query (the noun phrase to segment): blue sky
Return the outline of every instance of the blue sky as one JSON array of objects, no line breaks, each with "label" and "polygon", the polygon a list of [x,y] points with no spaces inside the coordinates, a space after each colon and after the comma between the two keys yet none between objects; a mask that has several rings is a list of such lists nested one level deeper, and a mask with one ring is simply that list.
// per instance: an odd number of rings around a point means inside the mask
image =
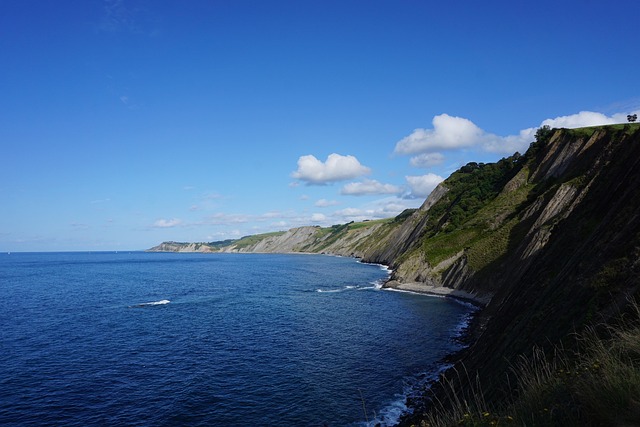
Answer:
[{"label": "blue sky", "polygon": [[392,1],[162,1],[158,0],[0,1],[0,206],[0,251],[125,250],[145,249],[166,240],[212,241],[306,225],[331,225],[350,221],[394,216],[404,209],[418,207],[436,184],[468,161],[490,162],[527,148],[540,124],[569,127],[625,121],[626,114],[640,111],[639,75],[640,3],[629,1]]}]

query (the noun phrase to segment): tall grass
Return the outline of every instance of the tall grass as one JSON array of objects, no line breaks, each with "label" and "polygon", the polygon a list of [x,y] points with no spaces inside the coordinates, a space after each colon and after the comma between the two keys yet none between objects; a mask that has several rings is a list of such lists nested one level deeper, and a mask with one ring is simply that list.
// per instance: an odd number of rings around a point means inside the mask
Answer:
[{"label": "tall grass", "polygon": [[[535,348],[531,355],[521,358],[513,364],[512,371],[517,383],[511,398],[497,404],[488,404],[485,400],[481,385],[474,376],[463,370],[454,372],[454,376],[441,384],[445,392],[439,395],[447,397],[434,401],[431,410],[418,425],[431,427],[472,426],[640,426],[640,306],[633,301],[631,315],[616,322],[615,326],[603,325],[588,329],[576,336],[577,341],[576,350],[569,351],[559,347],[549,354]],[[456,390],[461,381],[470,385],[461,390]]]}]

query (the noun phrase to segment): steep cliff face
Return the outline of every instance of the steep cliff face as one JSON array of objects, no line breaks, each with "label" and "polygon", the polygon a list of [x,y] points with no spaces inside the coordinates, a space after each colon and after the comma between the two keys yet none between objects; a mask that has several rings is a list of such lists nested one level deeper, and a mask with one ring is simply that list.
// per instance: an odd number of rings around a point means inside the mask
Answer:
[{"label": "steep cliff face", "polygon": [[467,164],[439,186],[418,210],[403,213],[394,219],[337,225],[328,228],[304,227],[270,235],[252,236],[222,245],[212,244],[196,247],[185,244],[162,244],[156,250],[217,250],[235,252],[318,252],[361,257],[364,261],[388,264],[393,270],[391,287],[413,282],[475,295],[486,305],[476,319],[470,346],[460,363],[482,381],[487,399],[498,398],[506,391],[504,382],[509,363],[518,355],[529,352],[534,345],[545,346],[557,343],[594,320],[605,320],[633,296],[640,295],[640,124],[553,130],[534,142],[524,155],[517,154],[493,164]]},{"label": "steep cliff face", "polygon": [[556,131],[548,142],[539,148],[538,161],[533,163],[530,182],[533,186],[525,203],[515,212],[519,224],[513,228],[508,251],[490,275],[471,279],[467,285],[492,290],[494,297],[481,315],[480,322],[486,325],[463,359],[466,369],[474,370],[480,375],[489,395],[499,396],[504,387],[496,378],[496,373],[508,371],[507,365],[517,354],[526,353],[534,345],[545,346],[558,342],[590,322],[606,320],[631,297],[638,296],[640,281],[640,147],[640,131],[638,126]]},{"label": "steep cliff face", "polygon": [[195,243],[173,242],[164,242],[152,248],[147,251],[154,252],[201,252],[205,253],[210,252],[216,252],[215,248],[203,243]]},{"label": "steep cliff face", "polygon": [[[640,127],[636,125],[572,130],[557,130],[547,139],[531,146],[523,165],[498,196],[477,212],[467,225],[484,223],[493,246],[482,245],[483,237],[466,245],[458,259],[440,278],[444,285],[492,295],[491,300],[476,319],[470,346],[455,367],[460,372],[468,372],[474,383],[482,384],[484,399],[496,402],[513,390],[515,378],[510,378],[510,364],[515,362],[518,355],[531,353],[533,347],[549,348],[562,342],[591,323],[606,321],[640,295]],[[448,376],[461,392],[472,389],[471,381],[452,374]],[[478,262],[474,253],[483,248],[488,253],[493,253],[488,262]],[[485,214],[490,211],[495,213],[493,223]],[[510,207],[503,212],[500,207]]]}]

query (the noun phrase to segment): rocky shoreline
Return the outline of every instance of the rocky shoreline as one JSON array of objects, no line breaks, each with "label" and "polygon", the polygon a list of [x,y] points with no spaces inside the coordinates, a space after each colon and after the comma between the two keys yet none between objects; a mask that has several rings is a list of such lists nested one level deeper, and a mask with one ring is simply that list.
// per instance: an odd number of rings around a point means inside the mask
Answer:
[{"label": "rocky shoreline", "polygon": [[491,301],[491,295],[479,295],[463,291],[441,286],[435,286],[420,282],[414,282],[402,283],[395,280],[391,280],[382,285],[383,289],[390,289],[418,293],[454,298],[469,302],[477,306],[482,307],[486,306]]}]

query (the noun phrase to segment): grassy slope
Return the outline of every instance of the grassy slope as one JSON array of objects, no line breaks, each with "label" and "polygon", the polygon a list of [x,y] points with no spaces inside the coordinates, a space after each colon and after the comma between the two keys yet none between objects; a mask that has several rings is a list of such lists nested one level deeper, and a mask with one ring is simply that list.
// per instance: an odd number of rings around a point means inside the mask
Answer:
[{"label": "grassy slope", "polygon": [[[498,403],[488,403],[484,396],[481,384],[477,383],[470,389],[463,390],[457,389],[454,380],[446,383],[447,393],[450,397],[447,404],[436,402],[431,412],[416,425],[435,427],[464,426],[606,426],[636,426],[640,420],[640,308],[634,302],[626,314],[617,319],[614,325],[599,325],[606,333],[598,333],[596,328],[589,328],[575,337],[574,351],[558,347],[546,353],[537,347],[529,356],[524,356],[513,362],[511,369],[516,379],[516,388],[509,397]],[[469,372],[457,372],[461,376],[467,376]]]}]

